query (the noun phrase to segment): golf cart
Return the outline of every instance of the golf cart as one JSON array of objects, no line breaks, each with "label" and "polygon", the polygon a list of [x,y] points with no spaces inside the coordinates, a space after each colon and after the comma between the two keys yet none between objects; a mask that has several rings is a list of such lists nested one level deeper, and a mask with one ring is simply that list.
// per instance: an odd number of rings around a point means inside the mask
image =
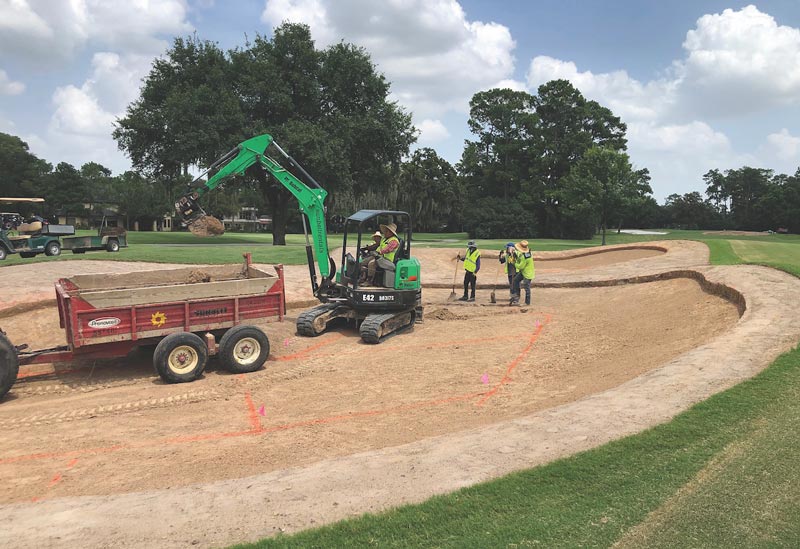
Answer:
[{"label": "golf cart", "polygon": [[[73,225],[63,225],[51,224],[39,216],[34,216],[22,223],[18,222],[23,218],[17,214],[4,214],[4,220],[8,219],[8,224],[11,228],[0,228],[0,260],[4,260],[8,255],[17,253],[24,258],[33,257],[42,253],[49,256],[56,256],[61,254],[60,236],[73,235],[75,231]],[[0,198],[0,203],[41,203],[45,201],[40,198]]]}]

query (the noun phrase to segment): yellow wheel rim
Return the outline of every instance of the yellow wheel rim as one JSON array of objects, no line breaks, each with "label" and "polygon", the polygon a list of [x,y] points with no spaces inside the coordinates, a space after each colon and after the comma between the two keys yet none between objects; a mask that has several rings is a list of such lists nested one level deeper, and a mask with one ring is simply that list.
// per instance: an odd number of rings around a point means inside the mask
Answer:
[{"label": "yellow wheel rim", "polygon": [[199,361],[199,356],[195,349],[186,345],[182,345],[172,350],[168,358],[168,366],[173,373],[182,374],[190,372],[195,369]]},{"label": "yellow wheel rim", "polygon": [[243,338],[235,344],[233,351],[234,360],[241,365],[248,365],[254,363],[258,358],[261,352],[261,346],[257,340],[253,338]]}]

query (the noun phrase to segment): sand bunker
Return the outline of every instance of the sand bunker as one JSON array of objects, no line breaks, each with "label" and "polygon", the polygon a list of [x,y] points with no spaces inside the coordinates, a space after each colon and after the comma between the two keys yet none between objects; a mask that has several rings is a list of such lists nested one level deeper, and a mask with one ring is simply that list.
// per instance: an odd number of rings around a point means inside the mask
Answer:
[{"label": "sand bunker", "polygon": [[[494,306],[451,306],[446,302],[449,290],[426,290],[426,323],[377,347],[362,344],[354,330],[344,328],[314,339],[295,337],[293,321],[265,326],[274,351],[265,369],[245,376],[232,376],[212,366],[203,379],[184,385],[162,385],[153,372],[148,351],[134,352],[128,359],[56,366],[60,373],[22,379],[2,407],[0,445],[0,478],[5,487],[1,502],[17,502],[39,497],[115,493],[169,487],[256,474],[371,449],[379,449],[531,414],[619,385],[720,334],[739,319],[733,304],[703,292],[694,280],[678,279],[620,287],[534,290],[534,306],[520,310]],[[57,344],[58,314],[51,308],[2,319],[11,340],[37,346]],[[55,465],[78,458],[63,482],[50,483]],[[176,463],[192,463],[192,467],[176,467]],[[487,290],[479,299],[489,303]],[[40,372],[53,371],[51,366],[42,366]],[[65,457],[40,459],[36,455]]]}]

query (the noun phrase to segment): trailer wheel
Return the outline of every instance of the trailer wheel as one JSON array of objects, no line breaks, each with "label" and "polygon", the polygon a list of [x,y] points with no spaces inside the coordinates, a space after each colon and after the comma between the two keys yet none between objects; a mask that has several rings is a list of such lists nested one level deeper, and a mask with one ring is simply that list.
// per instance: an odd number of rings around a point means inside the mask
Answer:
[{"label": "trailer wheel", "polygon": [[85,253],[86,250],[84,249],[73,249],[72,252],[74,254],[81,254]]},{"label": "trailer wheel", "polygon": [[14,347],[2,331],[0,331],[0,400],[9,391],[16,380],[19,368],[19,363],[17,353]]},{"label": "trailer wheel", "polygon": [[7,257],[8,253],[4,246],[0,246],[0,260],[5,260]]},{"label": "trailer wheel", "polygon": [[37,254],[34,252],[19,252],[20,257],[25,258],[31,258],[36,256]]},{"label": "trailer wheel", "polygon": [[223,336],[220,342],[218,357],[223,368],[233,373],[248,373],[258,370],[265,362],[269,356],[270,346],[267,335],[257,327],[248,325],[240,325],[229,329]]},{"label": "trailer wheel", "polygon": [[206,345],[200,337],[191,333],[181,332],[168,335],[159,342],[154,352],[153,363],[158,374],[166,383],[179,383],[193,381],[202,375],[208,360],[208,351]]},{"label": "trailer wheel", "polygon": [[108,240],[106,248],[108,252],[118,252],[120,248],[119,242],[116,240]]},{"label": "trailer wheel", "polygon": [[61,247],[58,241],[51,241],[46,245],[45,250],[45,255],[50,256],[56,256],[60,255],[61,251]]}]

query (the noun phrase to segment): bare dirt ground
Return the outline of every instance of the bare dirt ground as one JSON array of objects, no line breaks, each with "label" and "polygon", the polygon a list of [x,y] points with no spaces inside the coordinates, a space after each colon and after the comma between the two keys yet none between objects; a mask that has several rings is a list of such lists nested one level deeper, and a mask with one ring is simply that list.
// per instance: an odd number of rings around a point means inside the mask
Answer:
[{"label": "bare dirt ground", "polygon": [[[309,526],[426,497],[575,452],[660,422],[700,399],[760,370],[772,357],[797,341],[800,327],[786,297],[800,290],[793,277],[760,267],[708,268],[706,247],[697,243],[663,242],[660,249],[630,250],[618,248],[580,258],[580,251],[550,253],[537,264],[537,282],[608,280],[696,267],[703,276],[736,289],[748,299],[743,317],[731,302],[704,292],[696,281],[684,278],[612,287],[534,288],[534,306],[517,310],[489,304],[489,290],[479,290],[477,305],[446,303],[449,289],[425,289],[426,322],[378,346],[362,345],[353,329],[342,328],[313,339],[295,337],[293,321],[264,325],[272,344],[272,356],[263,369],[250,375],[229,375],[212,365],[203,378],[191,384],[165,385],[154,375],[148,350],[135,351],[125,360],[46,365],[27,370],[0,409],[0,477],[6,489],[0,496],[0,509],[12,527],[0,532],[2,546],[30,547],[54,544],[82,547],[220,545]],[[55,309],[43,302],[37,309],[0,317],[0,324],[14,342],[45,346],[62,342]],[[452,280],[451,250],[421,250],[425,280]],[[302,302],[306,268],[287,268],[287,284],[294,299]],[[29,271],[32,293],[47,276]],[[47,263],[48,269],[79,262]],[[9,298],[5,283],[0,298]]]},{"label": "bare dirt ground", "polygon": [[[0,498],[2,503],[72,495],[93,495],[171,487],[248,475],[311,463],[320,459],[390,446],[522,416],[616,386],[721,333],[738,319],[737,309],[725,300],[705,294],[694,280],[679,279],[664,282],[599,289],[549,289],[536,292],[536,306],[524,311],[491,306],[442,306],[449,292],[434,289],[427,298],[429,313],[425,323],[376,347],[360,343],[355,330],[345,328],[316,339],[296,338],[292,322],[265,326],[272,339],[272,359],[262,371],[241,377],[214,370],[190,385],[164,385],[154,376],[147,352],[137,353],[128,360],[83,365],[69,372],[23,378],[3,406],[0,422],[0,481],[6,488]],[[11,339],[41,346],[58,343],[51,334],[59,334],[57,311],[48,308],[3,320],[3,327]],[[175,463],[192,463],[192,467],[175,467]],[[57,473],[63,474],[59,482],[50,482]],[[658,309],[658,316],[644,314]]]}]

